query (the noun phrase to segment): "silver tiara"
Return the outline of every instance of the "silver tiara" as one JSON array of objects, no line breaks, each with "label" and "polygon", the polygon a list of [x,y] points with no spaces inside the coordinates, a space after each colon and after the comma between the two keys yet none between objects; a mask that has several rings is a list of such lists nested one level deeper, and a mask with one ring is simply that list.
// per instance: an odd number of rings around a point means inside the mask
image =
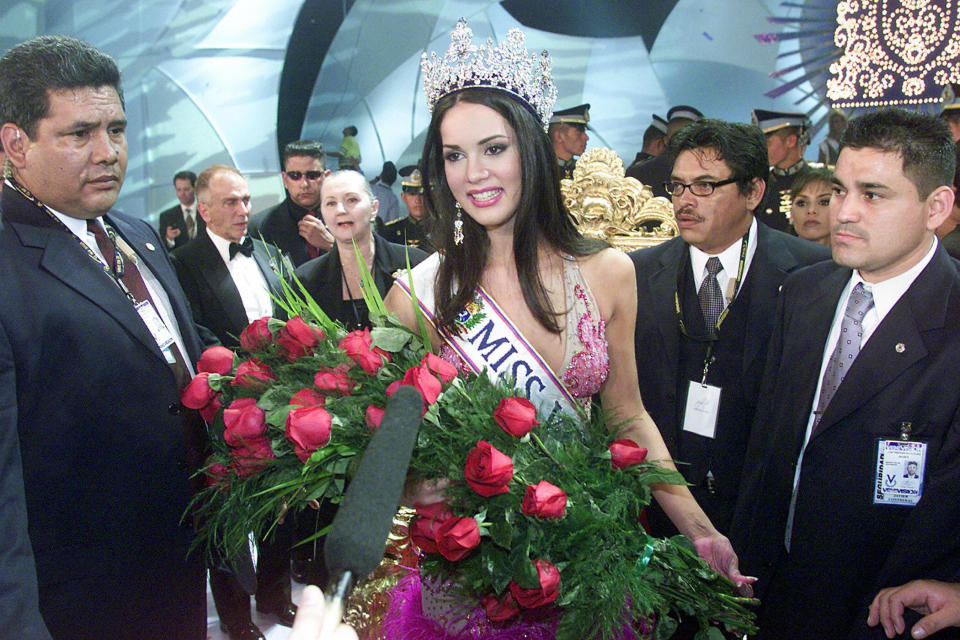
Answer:
[{"label": "silver tiara", "polygon": [[488,38],[485,45],[478,47],[472,44],[473,33],[464,19],[460,19],[451,34],[451,44],[442,59],[434,52],[422,54],[421,67],[428,109],[431,113],[435,105],[445,95],[469,87],[493,88],[506,92],[522,100],[540,119],[546,130],[552,115],[558,91],[552,79],[552,61],[546,50],[539,54],[529,53],[525,47],[525,36],[518,28],[508,30],[505,42],[496,45]]}]

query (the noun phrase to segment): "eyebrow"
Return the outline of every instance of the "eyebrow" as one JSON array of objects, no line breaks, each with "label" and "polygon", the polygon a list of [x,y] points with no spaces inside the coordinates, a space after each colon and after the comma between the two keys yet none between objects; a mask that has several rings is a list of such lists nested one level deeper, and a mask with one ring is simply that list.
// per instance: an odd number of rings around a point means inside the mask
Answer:
[{"label": "eyebrow", "polygon": [[[706,173],[708,174],[702,174],[694,177],[691,182],[708,181],[721,181],[727,178],[720,178],[712,174]],[[671,181],[682,182],[678,175],[671,174],[670,179]]]},{"label": "eyebrow", "polygon": [[[890,190],[890,186],[882,183],[858,181],[854,181],[854,185],[861,191],[874,190]],[[834,176],[832,183],[837,186],[846,187],[842,181],[835,177]]]},{"label": "eyebrow", "polygon": [[[503,138],[508,140],[511,138],[505,134],[495,134],[480,140],[477,144],[481,145],[492,141],[499,138]],[[452,144],[443,144],[443,148],[458,149],[462,148],[458,145]]]}]

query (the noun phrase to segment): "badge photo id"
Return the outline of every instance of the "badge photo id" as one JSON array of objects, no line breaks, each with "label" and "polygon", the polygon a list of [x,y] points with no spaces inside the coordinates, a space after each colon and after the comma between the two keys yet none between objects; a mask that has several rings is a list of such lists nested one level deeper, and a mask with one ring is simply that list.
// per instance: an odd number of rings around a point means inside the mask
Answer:
[{"label": "badge photo id", "polygon": [[721,392],[721,387],[690,381],[688,387],[688,391],[684,415],[683,430],[712,439],[715,435]]},{"label": "badge photo id", "polygon": [[922,496],[927,444],[923,442],[899,440],[879,440],[878,447],[873,503],[906,506],[915,506]]}]

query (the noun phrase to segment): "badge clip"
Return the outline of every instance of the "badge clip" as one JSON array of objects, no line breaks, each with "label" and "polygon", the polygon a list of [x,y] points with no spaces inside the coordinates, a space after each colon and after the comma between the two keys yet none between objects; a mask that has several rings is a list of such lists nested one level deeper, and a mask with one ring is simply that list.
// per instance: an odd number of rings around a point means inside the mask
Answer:
[{"label": "badge clip", "polygon": [[912,429],[912,423],[908,421],[900,422],[900,437],[901,441],[909,441],[911,435]]}]

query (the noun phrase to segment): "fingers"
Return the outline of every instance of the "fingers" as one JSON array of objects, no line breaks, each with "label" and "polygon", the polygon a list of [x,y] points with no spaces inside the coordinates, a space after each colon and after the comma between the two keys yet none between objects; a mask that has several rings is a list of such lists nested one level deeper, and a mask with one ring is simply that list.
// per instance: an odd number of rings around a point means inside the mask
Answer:
[{"label": "fingers", "polygon": [[309,585],[304,588],[298,608],[289,640],[316,640],[322,625],[324,614],[325,604],[323,595],[319,588],[313,585]]},{"label": "fingers", "polygon": [[951,616],[951,612],[947,609],[942,609],[924,617],[912,627],[911,633],[914,638],[924,638],[941,630],[954,623],[956,619]]}]

